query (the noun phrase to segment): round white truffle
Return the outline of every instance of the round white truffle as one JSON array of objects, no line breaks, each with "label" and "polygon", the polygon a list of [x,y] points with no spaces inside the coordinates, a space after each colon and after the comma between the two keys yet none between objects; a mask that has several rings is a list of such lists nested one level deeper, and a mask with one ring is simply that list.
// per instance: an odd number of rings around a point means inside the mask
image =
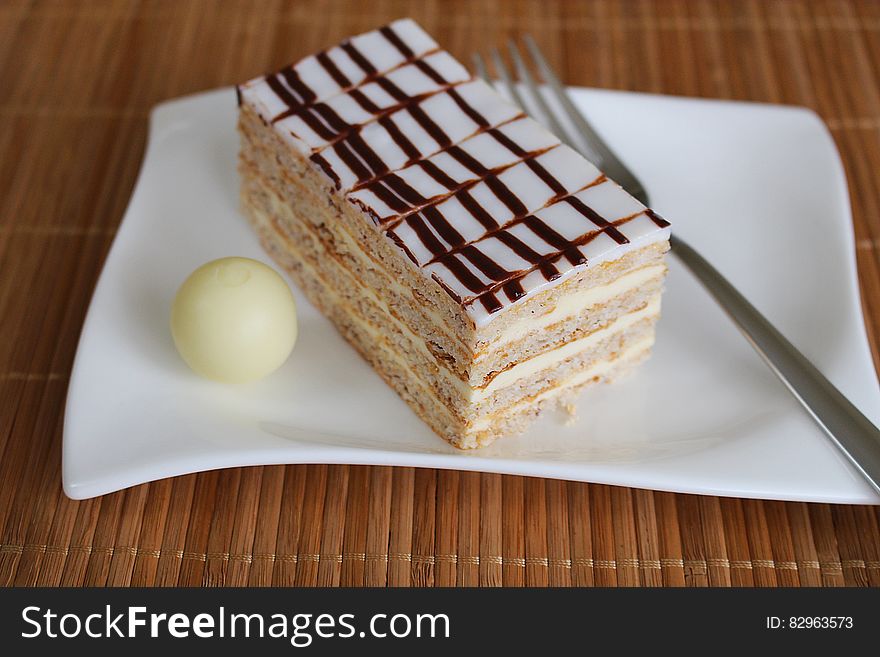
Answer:
[{"label": "round white truffle", "polygon": [[258,261],[239,257],[228,257],[209,262],[196,269],[181,285],[173,302],[170,325],[175,345],[182,358],[193,371],[207,378],[228,383],[243,383],[263,378],[281,366],[290,355],[297,337],[296,305],[292,294],[283,278],[273,269]]}]

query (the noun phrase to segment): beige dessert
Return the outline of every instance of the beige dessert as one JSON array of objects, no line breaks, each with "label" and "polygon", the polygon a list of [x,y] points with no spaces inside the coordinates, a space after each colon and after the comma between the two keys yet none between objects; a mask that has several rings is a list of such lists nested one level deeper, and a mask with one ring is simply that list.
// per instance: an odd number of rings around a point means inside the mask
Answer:
[{"label": "beige dessert", "polygon": [[240,86],[242,204],[266,249],[379,374],[443,438],[459,448],[475,448],[520,431],[542,410],[565,403],[584,385],[614,379],[647,357],[653,342],[664,276],[670,224],[642,205],[583,158],[483,82],[474,78],[412,20],[400,20]]}]

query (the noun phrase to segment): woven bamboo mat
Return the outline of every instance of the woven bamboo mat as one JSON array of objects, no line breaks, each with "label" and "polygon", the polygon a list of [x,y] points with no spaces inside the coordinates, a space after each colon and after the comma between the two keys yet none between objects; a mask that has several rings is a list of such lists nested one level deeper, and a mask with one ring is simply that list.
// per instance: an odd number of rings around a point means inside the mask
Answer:
[{"label": "woven bamboo mat", "polygon": [[398,16],[413,15],[459,57],[526,29],[534,34],[567,81],[574,84],[685,95],[802,104],[816,109],[830,127],[845,161],[854,206],[860,279],[876,359],[880,321],[880,2],[559,2],[263,2],[78,2],[5,0],[0,6],[0,507],[0,583],[20,585],[710,585],[880,585],[880,512],[878,508],[723,499],[507,476],[383,467],[297,466],[235,469],[165,480],[81,503],[68,500],[60,490],[60,445],[64,399],[76,342],[94,283],[129,198],[142,156],[149,108],[161,100],[242,80]]}]

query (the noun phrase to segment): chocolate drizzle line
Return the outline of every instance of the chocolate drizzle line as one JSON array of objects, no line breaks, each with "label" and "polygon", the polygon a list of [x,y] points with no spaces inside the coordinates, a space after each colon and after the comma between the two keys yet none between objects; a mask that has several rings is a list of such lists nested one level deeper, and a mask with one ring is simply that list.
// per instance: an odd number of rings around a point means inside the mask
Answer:
[{"label": "chocolate drizzle line", "polygon": [[[328,141],[332,140],[337,132],[332,126],[337,125],[336,121],[339,117],[328,107],[319,104],[305,108],[298,113],[305,123],[316,133],[322,138]],[[322,113],[321,109],[326,110]]]},{"label": "chocolate drizzle line", "polygon": [[490,170],[485,167],[477,160],[462,148],[456,145],[448,149],[448,154],[454,158],[457,162],[478,176],[483,176],[489,174]]},{"label": "chocolate drizzle line", "polygon": [[391,26],[389,25],[380,28],[379,32],[406,58],[409,59],[415,56],[413,52],[397,34]]},{"label": "chocolate drizzle line", "polygon": [[[471,303],[475,299],[489,298],[489,305],[495,306],[494,294],[501,288],[510,301],[514,301],[526,294],[520,281],[531,271],[539,270],[546,280],[551,281],[561,275],[554,263],[564,256],[574,266],[586,263],[586,259],[577,247],[594,239],[603,232],[620,245],[630,242],[617,228],[617,223],[606,220],[572,193],[559,198],[560,192],[548,204],[559,201],[565,202],[593,223],[599,229],[587,233],[577,240],[571,241],[565,239],[528,210],[519,198],[494,175],[484,179],[487,185],[515,216],[502,226],[498,226],[468,192],[456,195],[465,207],[488,230],[475,241],[495,237],[509,248],[519,257],[531,265],[528,269],[512,273],[506,271],[480,251],[474,242],[456,245],[450,242],[452,248],[441,254],[432,249],[433,258],[423,266],[436,262],[446,266],[475,296],[465,303]],[[557,250],[543,256],[512,234],[509,229],[517,223],[523,223],[539,237]],[[484,285],[480,290],[460,278],[459,255],[464,256],[488,278],[496,283]],[[547,171],[537,163],[542,173],[537,173],[554,191],[561,190],[566,195],[565,188]],[[603,174],[580,191],[607,180]],[[622,224],[632,219],[634,215],[617,222]]]},{"label": "chocolate drizzle line", "polygon": [[404,103],[410,99],[410,97],[396,86],[391,80],[384,76],[380,76],[374,80],[383,91],[400,103]]},{"label": "chocolate drizzle line", "polygon": [[316,101],[317,96],[306,84],[302,82],[296,70],[292,67],[287,67],[280,72],[280,74],[286,82],[300,97],[302,104],[309,104]]},{"label": "chocolate drizzle line", "polygon": [[[405,202],[401,200],[401,194],[400,190],[396,189],[393,192],[385,183],[375,188],[374,192],[382,201],[396,212],[404,212],[408,207]],[[392,185],[393,181],[389,180],[387,184]],[[405,184],[401,179],[400,184],[405,186]]]},{"label": "chocolate drizzle line", "polygon": [[[273,123],[296,112],[302,108],[314,103],[316,95],[310,88],[301,81],[297,72],[290,65],[277,73],[266,76],[265,80],[269,86],[288,107],[286,111],[272,119]],[[290,90],[296,93],[298,98],[294,97]],[[280,81],[283,77],[284,82]]]},{"label": "chocolate drizzle line", "polygon": [[[435,207],[430,207],[425,211],[424,216],[447,243],[455,247],[466,244],[464,237],[459,233],[439,210]],[[424,217],[417,215],[413,215],[413,222],[408,222],[411,226],[415,223],[422,222]],[[432,251],[435,255],[439,255],[443,253],[447,252],[447,247]]]},{"label": "chocolate drizzle line", "polygon": [[575,196],[568,196],[563,200],[597,226],[601,228],[613,239],[619,244],[626,244],[630,241],[612,224],[602,217],[580,199]]},{"label": "chocolate drizzle line", "polygon": [[277,96],[291,108],[301,106],[299,101],[283,84],[279,79],[277,75],[270,75],[265,79],[268,85]]},{"label": "chocolate drizzle line", "polygon": [[483,129],[487,129],[491,127],[490,123],[467,103],[461,96],[456,89],[452,88],[448,92],[449,95],[461,110],[475,123]]},{"label": "chocolate drizzle line", "polygon": [[440,85],[447,84],[447,81],[432,67],[423,59],[417,59],[414,63],[417,68],[434,82]]},{"label": "chocolate drizzle line", "polygon": [[333,79],[341,89],[345,89],[351,87],[352,85],[351,81],[343,74],[331,59],[326,51],[323,51],[316,55],[316,60]]},{"label": "chocolate drizzle line", "polygon": [[646,209],[645,213],[658,227],[663,228],[669,227],[671,224],[666,220],[652,210],[650,209]]},{"label": "chocolate drizzle line", "polygon": [[335,187],[338,189],[341,183],[337,173],[324,157],[319,154],[313,154],[310,159],[317,164],[332,181]]},{"label": "chocolate drizzle line", "polygon": [[[503,281],[511,277],[511,272],[506,270],[475,246],[471,244],[464,247],[460,253],[471,262],[487,277],[495,281]],[[481,289],[486,289],[483,285]]]},{"label": "chocolate drizzle line", "polygon": [[[571,257],[564,251],[556,251],[543,256],[528,269],[518,271],[508,280],[500,281],[485,287],[483,291],[479,292],[472,297],[464,299],[458,298],[465,306],[478,301],[486,305],[482,298],[485,295],[494,295],[497,290],[505,286],[523,279],[532,271],[541,270],[547,280],[554,280],[549,278],[543,268],[548,264],[556,263],[564,256],[571,261]],[[580,253],[579,248],[588,244],[602,234],[608,232],[604,229],[589,232],[572,241],[565,240],[567,250],[578,252],[580,261],[576,264],[585,264],[588,260]],[[624,224],[643,214],[648,214],[644,211],[609,223],[613,228]]]},{"label": "chocolate drizzle line", "polygon": [[373,187],[374,193],[380,193],[380,190],[384,190],[393,196],[395,205],[399,206],[403,209],[398,210],[394,208],[396,212],[406,212],[414,205],[423,205],[427,203],[427,199],[396,173],[391,173],[384,177],[382,182]]},{"label": "chocolate drizzle line", "polygon": [[404,134],[392,119],[387,115],[380,118],[378,122],[387,131],[394,141],[406,155],[410,161],[414,161],[420,157],[420,152]]},{"label": "chocolate drizzle line", "polygon": [[383,110],[367,97],[365,93],[359,88],[350,90],[349,94],[361,107],[365,112],[376,115],[380,114]]},{"label": "chocolate drizzle line", "polygon": [[[332,147],[341,160],[357,175],[369,176],[369,172],[361,161],[357,157],[345,141],[340,141]],[[311,159],[315,160],[321,154],[312,154]]]},{"label": "chocolate drizzle line", "polygon": [[424,111],[418,104],[408,107],[406,110],[412,117],[434,140],[442,148],[451,145],[452,141],[446,134]]},{"label": "chocolate drizzle line", "polygon": [[576,266],[584,264],[587,260],[578,249],[571,246],[570,242],[552,228],[533,215],[529,215],[523,219],[523,223],[544,241],[566,257],[572,266]]},{"label": "chocolate drizzle line", "polygon": [[454,189],[457,185],[456,181],[443,171],[433,162],[427,159],[417,162],[418,166],[433,179],[439,184],[449,189]]},{"label": "chocolate drizzle line", "polygon": [[368,78],[377,74],[377,70],[372,64],[353,44],[350,40],[345,40],[340,47],[365,74]]},{"label": "chocolate drizzle line", "polygon": [[414,221],[411,225],[414,231],[419,237],[422,242],[427,248],[433,252],[439,252],[444,250],[445,248],[441,242],[437,238],[426,223],[421,218],[417,221]]}]

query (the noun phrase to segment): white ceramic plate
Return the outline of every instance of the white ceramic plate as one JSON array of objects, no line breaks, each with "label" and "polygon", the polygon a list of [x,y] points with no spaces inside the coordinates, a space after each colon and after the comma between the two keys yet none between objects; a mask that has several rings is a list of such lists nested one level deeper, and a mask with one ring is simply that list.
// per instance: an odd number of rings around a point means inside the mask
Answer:
[{"label": "white ceramic plate", "polygon": [[[269,261],[238,211],[236,111],[234,93],[229,88],[169,102],[155,109],[141,176],[97,286],[81,337],[67,400],[63,457],[64,491],[73,498],[87,498],[159,478],[222,467],[292,463],[388,464],[522,474],[684,492],[789,500],[877,503],[880,499],[835,450],[686,271],[672,258],[654,355],[639,371],[616,385],[587,390],[578,403],[579,420],[570,427],[557,415],[544,416],[525,436],[504,439],[482,451],[459,453],[435,436],[298,292],[301,336],[292,357],[276,374],[251,386],[227,386],[196,378],[177,357],[168,329],[169,306],[178,285],[197,266],[218,256],[241,255]],[[612,145],[647,183],[655,208],[673,222],[673,228],[707,256],[876,423],[880,417],[880,395],[860,311],[846,181],[833,141],[818,117],[804,109],[576,89],[575,96]]]}]

